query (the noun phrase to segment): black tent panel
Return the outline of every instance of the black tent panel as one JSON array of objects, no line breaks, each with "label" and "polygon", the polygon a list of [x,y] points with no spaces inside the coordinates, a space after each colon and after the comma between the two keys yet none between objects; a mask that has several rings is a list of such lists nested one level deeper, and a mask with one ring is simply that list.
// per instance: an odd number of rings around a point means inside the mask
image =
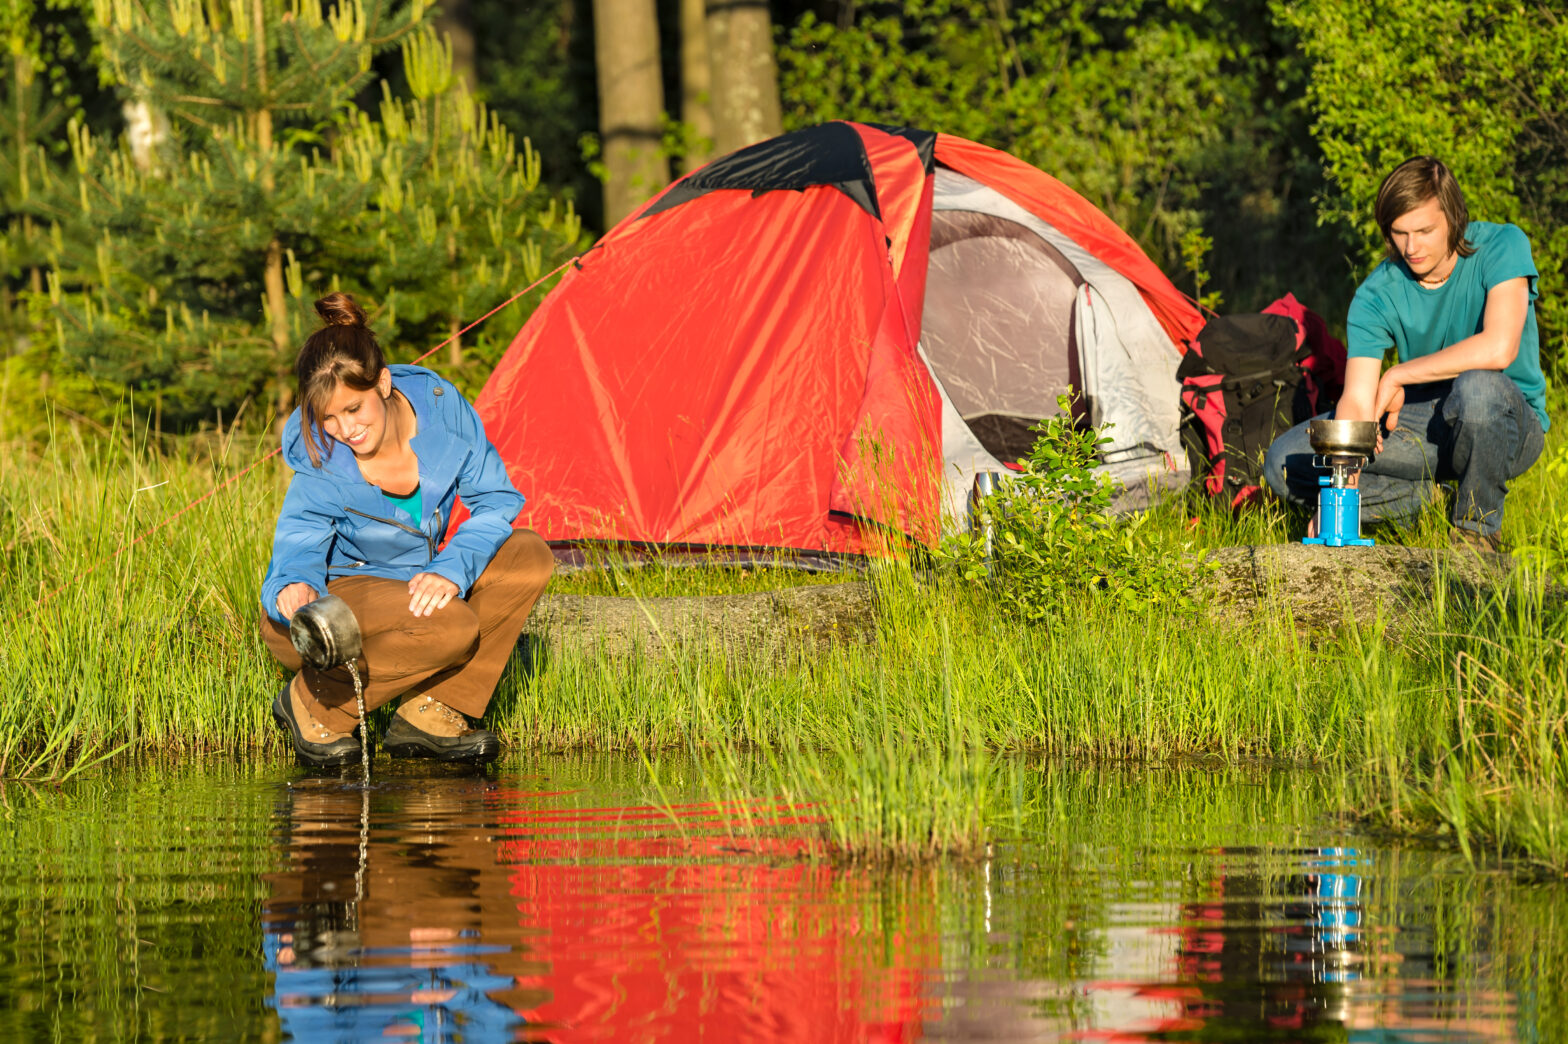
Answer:
[{"label": "black tent panel", "polygon": [[858,133],[847,123],[833,122],[796,131],[737,150],[709,164],[669,188],[641,216],[645,218],[680,205],[713,191],[728,189],[750,190],[756,195],[775,190],[801,190],[821,184],[839,189],[872,217],[881,218],[871,166]]},{"label": "black tent panel", "polygon": [[891,135],[904,138],[910,142],[915,148],[927,175],[933,174],[935,165],[934,151],[937,138],[937,132],[902,126],[895,126],[869,122],[867,125]]}]

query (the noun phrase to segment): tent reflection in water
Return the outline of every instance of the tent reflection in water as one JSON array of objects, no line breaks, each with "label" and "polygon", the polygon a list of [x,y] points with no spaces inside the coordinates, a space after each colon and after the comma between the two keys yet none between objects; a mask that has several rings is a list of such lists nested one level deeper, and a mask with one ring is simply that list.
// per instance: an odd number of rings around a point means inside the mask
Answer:
[{"label": "tent reflection in water", "polygon": [[1103,460],[1129,497],[1186,481],[1175,370],[1201,316],[1127,235],[1094,206],[1048,175],[1006,154],[945,134],[836,121],[787,134],[733,153],[679,181],[608,233],[559,284],[517,336],[476,403],[515,483],[533,493],[522,521],[550,539],[858,554],[873,548],[880,527],[934,541],[945,516],[959,518],[976,470],[999,470],[1029,448],[1029,425],[1056,411],[1055,398],[1071,385],[1083,392],[1083,420],[1113,426]]},{"label": "tent reflection in water", "polygon": [[[709,805],[606,807],[569,803],[561,791],[529,792],[505,778],[421,776],[383,777],[374,788],[352,787],[331,776],[294,779],[281,795],[272,869],[262,874],[261,951],[273,985],[268,999],[285,1039],[314,1042],[416,1039],[430,1044],[652,1039],[899,1042],[917,1039],[926,1004],[920,988],[940,959],[935,892],[918,892],[897,916],[898,932],[866,924],[865,876],[801,858],[806,841],[782,836],[762,841],[753,855],[737,859],[732,838]],[[670,830],[671,813],[683,820],[683,833]]]}]

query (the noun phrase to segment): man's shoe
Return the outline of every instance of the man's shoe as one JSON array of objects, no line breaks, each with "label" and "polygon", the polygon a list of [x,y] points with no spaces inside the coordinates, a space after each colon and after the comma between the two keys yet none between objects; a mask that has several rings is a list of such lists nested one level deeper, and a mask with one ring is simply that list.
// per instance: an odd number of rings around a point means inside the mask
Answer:
[{"label": "man's shoe", "polygon": [[358,763],[361,759],[360,745],[351,733],[335,733],[313,718],[294,695],[291,682],[282,689],[275,698],[272,708],[273,717],[277,723],[291,734],[298,760],[307,766],[329,768]]},{"label": "man's shoe", "polygon": [[1486,534],[1457,525],[1452,527],[1449,534],[1452,549],[1479,553],[1503,554],[1504,550],[1499,533]]},{"label": "man's shoe", "polygon": [[489,762],[499,756],[500,744],[496,736],[487,730],[473,727],[465,715],[427,696],[420,695],[404,699],[382,739],[381,747],[392,757],[428,758],[452,762]]}]

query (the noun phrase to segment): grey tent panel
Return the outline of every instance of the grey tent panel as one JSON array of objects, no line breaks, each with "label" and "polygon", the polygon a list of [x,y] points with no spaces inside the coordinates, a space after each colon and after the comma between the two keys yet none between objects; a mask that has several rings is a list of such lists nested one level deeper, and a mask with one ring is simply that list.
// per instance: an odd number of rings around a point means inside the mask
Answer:
[{"label": "grey tent panel", "polygon": [[1177,487],[1185,482],[1185,457],[1179,441],[1179,404],[1175,374],[1180,354],[1132,283],[1061,231],[989,187],[946,168],[936,168],[930,260],[920,348],[935,378],[941,399],[948,510],[959,521],[976,471],[998,469],[1032,442],[1026,427],[1056,412],[1055,398],[1068,384],[1084,393],[1085,421],[1111,427],[1103,458],[1108,473],[1122,490],[1125,507],[1147,497],[1149,486]]},{"label": "grey tent panel", "polygon": [[1081,278],[1062,253],[1036,233],[1006,218],[966,211],[935,211],[921,336],[929,364],[957,411],[989,452],[1005,460],[1026,454],[1034,439],[1028,428],[1042,417],[1056,413],[1056,397],[1069,387],[1082,387],[1073,327],[1074,301]]}]

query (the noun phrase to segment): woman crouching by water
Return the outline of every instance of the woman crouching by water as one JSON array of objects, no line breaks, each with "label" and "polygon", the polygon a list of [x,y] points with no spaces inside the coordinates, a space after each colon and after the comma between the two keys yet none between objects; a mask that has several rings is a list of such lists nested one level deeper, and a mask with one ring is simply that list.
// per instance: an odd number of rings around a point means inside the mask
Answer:
[{"label": "woman crouching by water", "polygon": [[[364,650],[358,663],[367,711],[399,698],[398,710],[381,743],[392,757],[428,757],[451,761],[489,761],[500,751],[497,737],[469,721],[482,717],[527,617],[551,575],[554,556],[536,532],[511,528],[523,502],[473,408],[450,382],[419,366],[388,365],[360,307],[347,294],[333,293],[315,304],[326,325],[306,339],[296,361],[299,407],[288,420],[283,437],[283,456],[294,472],[275,532],[271,562],[262,589],[262,636],[275,657],[296,674],[273,702],[273,717],[290,732],[301,763],[324,767],[358,763],[361,749],[351,733],[360,724],[352,681],[346,666],[322,672],[303,665],[288,636],[288,621],[297,610],[328,592],[345,600],[358,621]],[[471,516],[440,551],[456,497],[460,495]]]}]

